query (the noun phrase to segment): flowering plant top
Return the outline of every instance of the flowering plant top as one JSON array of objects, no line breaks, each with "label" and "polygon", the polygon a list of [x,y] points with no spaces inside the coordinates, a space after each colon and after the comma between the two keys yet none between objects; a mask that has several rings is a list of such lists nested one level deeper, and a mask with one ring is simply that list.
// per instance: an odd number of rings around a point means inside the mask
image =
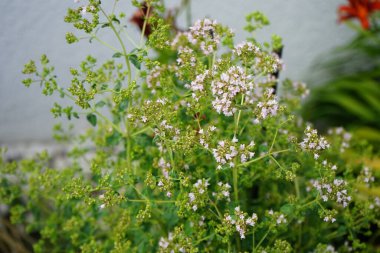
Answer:
[{"label": "flowering plant top", "polygon": [[[72,161],[67,167],[52,170],[44,153],[33,160],[14,165],[2,165],[10,169],[1,174],[4,183],[14,188],[13,194],[0,194],[3,202],[10,206],[13,221],[23,224],[30,231],[38,231],[41,236],[33,247],[36,252],[52,251],[95,252],[298,252],[355,249],[363,249],[367,246],[358,239],[377,220],[380,207],[376,198],[366,201],[358,196],[356,185],[365,182],[366,189],[372,189],[376,180],[365,180],[373,173],[368,167],[362,171],[362,164],[347,165],[342,156],[350,146],[351,134],[337,128],[325,137],[296,115],[301,99],[309,94],[304,84],[287,80],[282,82],[281,93],[277,93],[279,80],[275,76],[283,64],[276,53],[281,46],[279,36],[273,36],[273,41],[263,46],[251,36],[235,45],[232,29],[210,19],[197,20],[187,31],[174,32],[158,11],[163,9],[159,1],[146,1],[143,7],[145,17],[139,43],[130,37],[123,23],[126,14],[116,12],[116,7],[109,13],[99,1],[91,0],[87,4],[69,10],[65,20],[111,50],[112,59],[101,64],[92,56],[87,57],[78,68],[70,68],[72,80],[68,89],[60,86],[46,56],[41,57],[40,65],[32,61],[25,65],[24,73],[35,77],[23,80],[25,85],[40,84],[45,95],[57,94],[75,104],[65,107],[56,103],[51,111],[56,116],[71,119],[84,116],[92,127],[77,137],[71,136],[60,126],[55,127],[55,136],[62,141],[68,141],[76,147],[69,154]],[[261,14],[256,12],[247,16],[247,31],[252,32],[270,22]],[[118,45],[110,45],[98,36],[99,29],[110,29],[115,35]],[[81,38],[69,32],[66,37],[69,43],[78,42]],[[126,48],[125,38],[130,39],[137,48]],[[145,29],[149,25],[151,32],[144,41]],[[12,173],[18,175],[16,182],[11,180]],[[28,184],[26,188],[17,183]],[[355,179],[360,172],[362,177]]]}]

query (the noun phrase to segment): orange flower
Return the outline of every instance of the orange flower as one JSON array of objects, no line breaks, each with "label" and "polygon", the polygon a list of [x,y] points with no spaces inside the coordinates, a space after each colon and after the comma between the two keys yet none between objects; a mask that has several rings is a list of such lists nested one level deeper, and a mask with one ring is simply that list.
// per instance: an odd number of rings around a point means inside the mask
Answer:
[{"label": "orange flower", "polygon": [[349,1],[349,5],[343,5],[338,8],[339,20],[340,22],[353,18],[358,18],[361,24],[364,29],[369,29],[370,27],[369,18],[370,14],[376,11],[380,11],[380,0],[347,0]]}]

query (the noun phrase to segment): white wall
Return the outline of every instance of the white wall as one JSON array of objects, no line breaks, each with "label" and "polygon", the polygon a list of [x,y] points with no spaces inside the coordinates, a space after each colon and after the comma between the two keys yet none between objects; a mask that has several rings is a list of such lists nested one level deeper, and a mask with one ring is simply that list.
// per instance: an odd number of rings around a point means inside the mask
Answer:
[{"label": "white wall", "polygon": [[[67,45],[64,38],[66,31],[73,31],[70,25],[63,22],[67,7],[75,5],[72,0],[14,0],[10,1],[0,0],[0,145],[38,141],[51,141],[51,128],[54,123],[59,121],[53,119],[50,109],[56,98],[41,96],[39,87],[35,86],[27,89],[20,83],[23,78],[21,72],[24,63],[31,59],[38,59],[42,53],[46,53],[55,67],[62,85],[66,86],[68,82],[68,67],[77,65],[86,55],[91,54],[101,59],[112,56],[112,52],[94,43],[90,46],[87,42],[71,45]],[[259,38],[269,38],[273,32],[283,37],[285,46],[283,57],[287,68],[282,73],[282,77],[289,77],[296,80],[308,80],[313,71],[311,67],[313,62],[318,56],[343,43],[352,36],[352,32],[345,26],[337,24],[336,9],[344,0],[215,0],[193,0],[192,7],[193,19],[209,16],[233,28],[237,34],[237,42],[244,39],[243,27],[245,22],[245,15],[254,10],[263,11],[271,21],[271,26],[258,34]],[[120,0],[125,12],[129,15],[135,10],[129,5],[129,0]],[[107,40],[113,41],[110,35],[105,34]],[[170,5],[180,1],[170,0]],[[132,28],[133,34],[137,35],[136,29]],[[88,124],[82,121],[83,128]],[[103,0],[103,2],[111,2],[111,0]]]}]

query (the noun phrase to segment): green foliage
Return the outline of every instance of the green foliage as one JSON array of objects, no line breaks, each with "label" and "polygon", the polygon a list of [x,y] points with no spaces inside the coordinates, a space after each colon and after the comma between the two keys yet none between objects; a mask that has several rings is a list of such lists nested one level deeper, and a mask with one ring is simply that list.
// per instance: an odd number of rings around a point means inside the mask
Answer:
[{"label": "green foliage", "polygon": [[363,30],[359,29],[359,34],[345,45],[336,49],[328,59],[321,63],[319,67],[323,70],[323,75],[328,77],[325,84],[319,86],[313,90],[312,95],[305,105],[303,112],[304,117],[308,120],[315,122],[321,128],[325,128],[331,126],[344,126],[351,129],[360,137],[376,144],[380,143],[380,81],[380,63],[379,59],[380,53],[379,41],[380,37],[379,29],[375,28],[372,30]]},{"label": "green foliage", "polygon": [[[12,163],[0,158],[0,202],[6,204],[10,211],[12,222],[17,223],[30,234],[38,234],[32,246],[35,252],[301,252],[336,250],[344,251],[348,246],[357,252],[373,251],[376,245],[365,242],[378,239],[378,235],[371,235],[372,228],[379,225],[380,201],[377,194],[368,195],[363,192],[376,192],[378,172],[366,167],[364,162],[347,163],[346,155],[350,148],[362,156],[372,156],[371,149],[355,141],[350,143],[351,135],[342,129],[333,129],[325,138],[295,115],[307,91],[304,84],[284,81],[281,97],[274,93],[273,87],[278,81],[271,76],[281,68],[280,60],[264,47],[248,42],[233,45],[233,34],[229,28],[209,19],[198,20],[188,32],[176,35],[166,33],[166,24],[160,23],[157,34],[140,47],[128,50],[120,36],[125,28],[123,19],[115,21],[116,14],[107,14],[98,2],[92,1],[85,9],[93,15],[101,13],[107,24],[87,23],[78,10],[70,10],[65,20],[84,32],[94,32],[101,26],[114,32],[122,53],[109,44],[111,60],[102,64],[90,55],[76,68],[69,69],[73,80],[66,90],[54,81],[53,69],[44,55],[41,61],[42,68],[37,68],[33,62],[28,63],[24,72],[38,77],[44,93],[58,92],[62,98],[72,102],[73,106],[65,107],[55,104],[51,112],[56,116],[86,115],[90,128],[75,136],[58,124],[54,129],[56,139],[71,144],[72,148],[67,155],[67,165],[53,169],[47,153],[38,154],[35,158]],[[162,49],[162,38],[169,36],[165,47],[174,57],[161,61],[150,49]],[[268,23],[267,19],[256,13],[249,18],[263,25]],[[76,103],[79,112],[74,114],[73,109]],[[274,37],[275,45],[280,43],[278,37]],[[131,62],[137,69],[131,70]],[[102,45],[101,39],[93,35]]]}]

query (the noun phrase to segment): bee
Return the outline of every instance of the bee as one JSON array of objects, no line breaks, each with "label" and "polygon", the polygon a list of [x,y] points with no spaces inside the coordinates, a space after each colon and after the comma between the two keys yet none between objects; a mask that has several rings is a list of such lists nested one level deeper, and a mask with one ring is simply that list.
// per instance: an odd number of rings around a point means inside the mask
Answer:
[{"label": "bee", "polygon": [[211,37],[211,39],[214,39],[214,33],[213,29],[209,29],[208,31]]}]

